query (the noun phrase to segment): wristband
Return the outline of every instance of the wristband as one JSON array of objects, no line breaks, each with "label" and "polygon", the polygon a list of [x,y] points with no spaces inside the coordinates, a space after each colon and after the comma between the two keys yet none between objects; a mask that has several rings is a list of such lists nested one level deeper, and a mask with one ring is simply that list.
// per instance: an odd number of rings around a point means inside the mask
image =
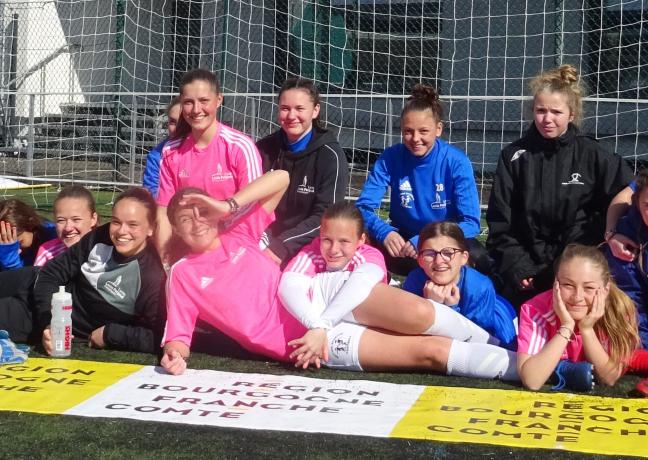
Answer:
[{"label": "wristband", "polygon": [[605,231],[604,236],[604,241],[607,242],[617,233],[615,229],[613,229]]},{"label": "wristband", "polygon": [[[572,338],[574,334],[572,330],[565,326],[560,326],[558,330],[557,329],[557,334],[559,334],[559,335],[567,340],[567,342],[571,342]],[[568,335],[563,334],[560,330],[564,329],[568,331]]]},{"label": "wristband", "polygon": [[232,196],[231,198],[224,199],[228,204],[230,208],[230,215],[234,215],[238,213],[240,208],[239,204],[236,201]]}]

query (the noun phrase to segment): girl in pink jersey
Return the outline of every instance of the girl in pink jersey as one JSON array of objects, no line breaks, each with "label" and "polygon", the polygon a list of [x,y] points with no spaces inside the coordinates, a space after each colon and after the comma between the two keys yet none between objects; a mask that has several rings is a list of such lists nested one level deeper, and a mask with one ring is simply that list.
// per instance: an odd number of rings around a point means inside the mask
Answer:
[{"label": "girl in pink jersey", "polygon": [[635,306],[631,299],[619,289],[611,278],[606,258],[597,248],[570,243],[566,248],[556,264],[556,276],[553,289],[538,295],[521,306],[518,342],[518,368],[521,379],[525,387],[537,390],[555,373],[558,383],[553,389],[561,389],[564,385],[571,389],[585,391],[592,388],[592,371],[599,382],[605,385],[613,385],[624,372],[629,358],[640,343],[637,328]]},{"label": "girl in pink jersey", "polygon": [[[249,351],[282,361],[297,360],[301,365],[323,359],[328,367],[356,370],[399,369],[421,369],[446,372],[455,375],[516,379],[515,355],[503,349],[485,343],[489,337],[487,333],[446,307],[436,308],[428,301],[381,283],[375,285],[364,300],[352,309],[347,303],[339,307],[353,310],[354,320],[394,331],[384,332],[342,320],[347,314],[336,314],[307,328],[283,306],[277,292],[280,279],[279,268],[259,250],[258,239],[288,183],[288,173],[278,170],[267,174],[225,201],[218,201],[201,194],[180,192],[170,203],[168,211],[174,230],[193,252],[174,265],[169,274],[167,289],[167,319],[162,366],[175,375],[185,370],[195,323],[200,318],[233,338]],[[350,232],[324,229],[321,246],[331,245],[331,250],[324,250],[327,267],[343,269],[362,261],[362,253],[354,260],[359,247],[357,223],[352,222],[349,242],[339,234]],[[224,234],[219,234],[215,221],[229,217],[241,207],[254,204],[253,209]],[[309,335],[321,334],[320,328],[326,331],[326,351],[316,350],[307,356]],[[329,294],[339,289],[339,279],[333,278]],[[492,363],[486,370],[479,367],[486,359]],[[379,278],[384,278],[384,261],[375,265],[381,265]],[[451,334],[455,339],[430,335]],[[457,321],[466,323],[466,328],[457,328]],[[344,226],[345,219],[331,219]],[[336,249],[345,245],[349,251]]]},{"label": "girl in pink jersey", "polygon": [[184,74],[179,88],[182,112],[173,140],[168,142],[163,148],[159,174],[158,209],[158,228],[156,236],[159,251],[163,261],[168,261],[169,257],[167,249],[171,228],[166,213],[166,209],[172,196],[179,190],[186,187],[197,187],[204,190],[211,196],[220,200],[230,197],[239,190],[262,174],[262,161],[254,142],[246,135],[217,121],[216,113],[222,103],[223,97],[218,80],[212,72],[204,69],[196,69]]},{"label": "girl in pink jersey", "polygon": [[76,243],[86,234],[96,227],[98,219],[94,197],[84,186],[72,185],[63,188],[58,194],[53,204],[53,212],[57,238],[48,241],[39,247],[34,265],[41,266]]}]

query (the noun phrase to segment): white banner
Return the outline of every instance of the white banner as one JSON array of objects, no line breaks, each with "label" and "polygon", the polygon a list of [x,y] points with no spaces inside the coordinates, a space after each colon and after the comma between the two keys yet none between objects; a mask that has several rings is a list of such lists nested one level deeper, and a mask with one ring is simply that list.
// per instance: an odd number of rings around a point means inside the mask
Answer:
[{"label": "white banner", "polygon": [[66,414],[91,417],[118,417],[154,421],[241,428],[329,433],[386,437],[417,400],[425,387],[414,385],[401,385],[361,380],[328,380],[291,376],[231,373],[208,370],[189,370],[182,376],[171,376],[150,365],[125,378],[82,403],[65,412]]}]

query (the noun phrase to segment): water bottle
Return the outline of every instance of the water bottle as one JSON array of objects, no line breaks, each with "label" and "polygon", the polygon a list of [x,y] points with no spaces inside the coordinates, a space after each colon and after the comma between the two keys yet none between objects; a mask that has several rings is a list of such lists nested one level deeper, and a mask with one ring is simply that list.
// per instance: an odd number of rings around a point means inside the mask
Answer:
[{"label": "water bottle", "polygon": [[72,309],[72,298],[70,293],[66,292],[64,286],[59,286],[59,291],[53,294],[51,304],[52,318],[50,328],[52,343],[53,347],[51,355],[54,357],[69,357],[71,353],[72,327],[72,321],[71,317]]}]

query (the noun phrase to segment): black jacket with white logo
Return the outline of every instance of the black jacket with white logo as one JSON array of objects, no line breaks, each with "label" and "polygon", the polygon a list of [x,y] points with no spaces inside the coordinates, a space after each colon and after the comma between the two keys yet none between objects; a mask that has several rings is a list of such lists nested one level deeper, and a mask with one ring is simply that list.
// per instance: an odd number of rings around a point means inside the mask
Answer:
[{"label": "black jacket with white logo", "polygon": [[495,261],[495,271],[501,275],[505,284],[516,286],[524,279],[544,273],[544,279],[551,281],[553,263],[567,244],[574,242],[590,245],[599,244],[603,238],[607,208],[612,198],[632,180],[632,173],[621,157],[606,152],[594,138],[579,134],[575,126],[571,125],[562,137],[550,140],[543,138],[533,123],[523,137],[505,148],[500,157],[486,215],[489,228],[487,247]]},{"label": "black jacket with white logo", "polygon": [[290,184],[275,211],[276,219],[269,227],[266,232],[268,246],[285,264],[305,245],[311,242],[319,233],[321,215],[330,204],[343,200],[348,186],[349,168],[346,157],[335,136],[329,131],[314,127],[311,140],[303,151],[296,153],[289,152],[282,129],[260,140],[257,145],[263,159],[264,171],[279,169],[288,171],[290,179]]},{"label": "black jacket with white logo", "polygon": [[103,336],[107,348],[136,351],[153,352],[159,347],[158,335],[153,331],[161,325],[159,316],[163,307],[160,303],[164,296],[165,274],[156,251],[151,243],[135,256],[126,258],[116,251],[109,236],[109,224],[105,224],[87,234],[76,244],[50,261],[42,268],[34,287],[34,297],[37,316],[37,326],[44,328],[51,320],[51,295],[58,290],[58,286],[67,286],[66,290],[72,294],[73,306],[72,314],[73,332],[76,338],[87,339],[95,329],[105,326]]}]

